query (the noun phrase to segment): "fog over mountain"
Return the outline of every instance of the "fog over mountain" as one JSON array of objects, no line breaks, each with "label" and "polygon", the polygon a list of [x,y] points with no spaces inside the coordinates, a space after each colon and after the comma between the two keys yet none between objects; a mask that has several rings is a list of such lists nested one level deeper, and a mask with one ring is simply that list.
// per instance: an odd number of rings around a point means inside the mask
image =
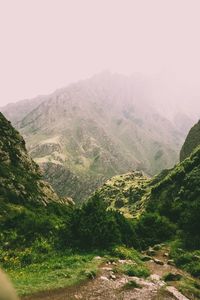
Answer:
[{"label": "fog over mountain", "polygon": [[171,168],[179,159],[179,152],[188,131],[199,117],[200,105],[196,98],[189,99],[189,95],[178,89],[173,93],[170,83],[170,78],[154,77],[149,77],[139,74],[135,74],[131,76],[122,75],[105,71],[85,80],[80,81],[58,90],[48,96],[42,96],[32,99],[19,102],[5,106],[1,110],[12,122],[18,129],[26,140],[28,149],[33,158],[43,168],[45,179],[49,181],[58,193],[63,196],[72,196],[76,201],[81,201],[92,193],[96,187],[102,184],[108,178],[114,175],[137,169],[143,171],[150,176],[159,172],[164,168]]},{"label": "fog over mountain", "polygon": [[[103,183],[108,177],[135,169],[142,170],[149,175],[154,175],[164,168],[169,168],[179,161],[179,151],[190,128],[198,121],[200,112],[200,44],[198,39],[200,22],[199,13],[199,1],[195,0],[190,1],[184,0],[169,1],[155,0],[118,0],[100,1],[86,0],[82,1],[62,0],[58,2],[54,0],[30,1],[23,0],[16,2],[9,0],[0,5],[0,31],[1,35],[0,76],[1,80],[0,101],[1,110],[25,138],[29,152],[43,169],[45,178],[50,182],[59,194],[71,196],[79,201],[88,196],[95,188]],[[111,70],[106,73],[101,70]]]}]

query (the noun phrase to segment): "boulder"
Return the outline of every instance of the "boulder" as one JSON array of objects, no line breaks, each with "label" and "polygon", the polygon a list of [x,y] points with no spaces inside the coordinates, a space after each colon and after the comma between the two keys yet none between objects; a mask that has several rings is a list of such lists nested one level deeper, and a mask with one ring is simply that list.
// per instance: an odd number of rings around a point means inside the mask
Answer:
[{"label": "boulder", "polygon": [[164,262],[158,259],[154,259],[154,262],[159,265],[164,265]]},{"label": "boulder", "polygon": [[151,256],[145,255],[146,256],[142,256],[141,259],[141,260],[145,262],[146,261],[150,261],[152,259]]},{"label": "boulder", "polygon": [[168,265],[175,266],[175,263],[173,259],[169,259],[167,262]]},{"label": "boulder", "polygon": [[156,251],[154,249],[150,248],[149,248],[146,253],[148,256],[152,256],[156,255]]},{"label": "boulder", "polygon": [[153,250],[157,251],[161,249],[162,247],[162,245],[160,244],[155,245],[153,246]]}]

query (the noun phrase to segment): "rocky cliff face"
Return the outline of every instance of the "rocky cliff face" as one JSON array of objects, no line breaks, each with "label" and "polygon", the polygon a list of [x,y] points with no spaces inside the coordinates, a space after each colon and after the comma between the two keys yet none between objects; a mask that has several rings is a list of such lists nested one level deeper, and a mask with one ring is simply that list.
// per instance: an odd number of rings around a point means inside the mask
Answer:
[{"label": "rocky cliff face", "polygon": [[180,160],[183,161],[186,157],[190,156],[190,155],[195,148],[199,145],[200,145],[200,121],[192,127],[188,134],[184,144],[181,150],[180,155]]},{"label": "rocky cliff face", "polygon": [[20,203],[23,204],[30,203],[34,202],[35,203],[39,202],[45,204],[49,202],[54,201],[58,202],[61,201],[60,199],[48,183],[44,182],[42,179],[41,173],[38,166],[32,159],[28,154],[25,145],[25,141],[18,132],[14,129],[9,121],[0,113],[0,199],[6,202],[10,202],[18,204]]}]

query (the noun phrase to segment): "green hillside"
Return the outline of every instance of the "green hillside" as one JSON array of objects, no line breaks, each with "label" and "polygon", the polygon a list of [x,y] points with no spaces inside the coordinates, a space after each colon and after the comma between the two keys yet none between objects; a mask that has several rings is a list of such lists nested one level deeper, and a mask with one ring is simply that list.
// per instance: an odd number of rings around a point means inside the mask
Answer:
[{"label": "green hillside", "polygon": [[180,159],[181,161],[188,157],[192,152],[200,143],[200,121],[192,127],[188,134],[184,144],[181,150],[180,155]]},{"label": "green hillside", "polygon": [[140,172],[138,171],[133,172],[115,176],[110,179],[99,189],[95,193],[98,197],[108,205],[109,209],[116,210],[123,213],[126,217],[131,218],[137,217],[138,215],[142,213],[145,208],[146,199],[148,191],[150,190],[150,186],[151,180]]},{"label": "green hillside", "polygon": [[[119,176],[115,176],[105,183],[95,194],[99,196],[101,200],[105,202],[109,208],[122,212],[126,216],[130,218],[136,218],[140,222],[145,215],[154,214],[166,218],[174,227],[175,225],[178,234],[185,243],[186,247],[200,249],[200,224],[199,220],[200,212],[200,145],[194,149],[191,155],[173,168],[168,170],[165,170],[158,175],[151,179],[148,179],[139,172],[131,173]],[[152,217],[148,226],[153,226],[154,220]]]},{"label": "green hillside", "polygon": [[194,150],[190,157],[186,159],[171,170],[167,176],[159,182],[152,188],[150,197],[149,197],[147,210],[152,211],[156,211],[160,214],[167,217],[172,222],[178,226],[182,231],[184,239],[186,239],[188,246],[200,248],[200,224],[199,220],[200,210],[200,146],[195,150]]},{"label": "green hillside", "polygon": [[1,247],[16,247],[20,245],[24,247],[45,235],[49,240],[53,237],[56,230],[62,223],[62,217],[69,210],[70,199],[66,198],[60,198],[53,190],[49,184],[42,180],[42,176],[38,166],[30,157],[27,152],[25,146],[25,142],[18,132],[13,127],[0,112],[0,221],[0,235]]},{"label": "green hillside", "polygon": [[[151,259],[147,256],[143,256],[135,251],[147,250],[147,254],[163,247],[157,243],[163,243],[168,255],[174,264],[196,277],[200,277],[200,234],[199,220],[200,210],[200,146],[196,148],[188,158],[171,169],[162,171],[159,175],[151,179],[139,171],[131,172],[111,178],[86,201],[81,206],[73,205],[70,199],[59,198],[50,186],[42,180],[40,170],[27,153],[23,138],[1,114],[0,119],[0,151],[1,155],[0,168],[0,264],[12,277],[20,295],[33,293],[39,291],[64,287],[76,284],[87,278],[95,278],[98,266],[107,260],[120,262],[119,258],[126,261],[125,272],[131,272],[132,276],[149,276],[149,271],[142,259]],[[190,295],[199,295],[198,279],[192,279],[187,273],[177,285],[181,288],[182,283],[188,285],[183,287],[185,292]],[[160,264],[160,259],[151,260],[155,264]],[[134,267],[130,269],[130,260]],[[148,247],[156,245],[153,250]]]}]

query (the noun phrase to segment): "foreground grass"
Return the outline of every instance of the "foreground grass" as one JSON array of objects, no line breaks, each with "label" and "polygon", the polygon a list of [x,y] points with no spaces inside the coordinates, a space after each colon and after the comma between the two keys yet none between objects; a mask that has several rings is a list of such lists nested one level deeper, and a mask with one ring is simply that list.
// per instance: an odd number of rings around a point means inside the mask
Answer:
[{"label": "foreground grass", "polygon": [[[123,273],[133,276],[145,277],[148,276],[149,272],[145,265],[141,260],[140,254],[135,250],[119,246],[121,247],[115,247],[107,251],[98,251],[86,253],[70,250],[63,252],[59,252],[51,251],[45,254],[37,253],[29,249],[19,253],[20,252],[2,254],[0,258],[2,265],[11,278],[15,286],[17,291],[20,296],[30,295],[42,291],[44,291],[67,287],[76,285],[87,279],[90,279],[95,277],[101,264],[106,261],[117,261],[120,259],[126,259],[128,263],[116,268],[116,272]],[[100,254],[100,257],[95,257]]]},{"label": "foreground grass", "polygon": [[141,259],[141,256],[136,250],[123,247],[119,247],[121,246],[114,248],[112,252],[113,255],[119,257],[119,258],[129,260],[124,264],[118,265],[114,270],[114,272],[118,273],[122,273],[127,275],[130,276],[144,277],[145,278],[149,276],[150,274],[150,272],[144,263]]},{"label": "foreground grass", "polygon": [[97,273],[98,267],[102,262],[101,260],[94,259],[95,255],[94,253],[87,254],[83,253],[69,253],[54,253],[49,256],[49,258],[40,263],[36,263],[23,267],[19,267],[14,269],[10,268],[6,270],[10,276],[14,284],[19,295],[26,295],[33,294],[40,291],[49,290],[70,286],[77,284],[84,280],[93,276]]}]

